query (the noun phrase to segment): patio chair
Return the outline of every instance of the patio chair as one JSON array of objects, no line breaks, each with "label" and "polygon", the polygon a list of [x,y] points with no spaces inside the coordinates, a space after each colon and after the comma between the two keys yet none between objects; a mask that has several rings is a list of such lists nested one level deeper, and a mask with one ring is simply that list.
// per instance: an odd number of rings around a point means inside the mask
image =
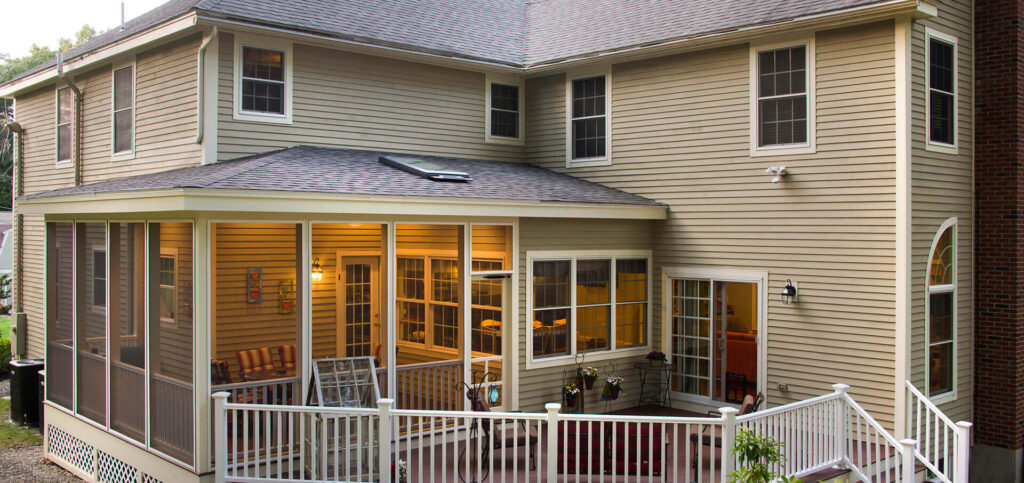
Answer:
[{"label": "patio chair", "polygon": [[215,359],[211,359],[211,382],[213,386],[229,384],[233,383],[230,373],[228,364],[226,361]]},{"label": "patio chair", "polygon": [[[697,458],[698,453],[697,448],[698,444],[715,448],[722,448],[722,438],[720,432],[716,430],[714,434],[709,434],[709,430],[714,426],[706,426],[700,434],[695,433],[690,435],[692,447],[692,457],[691,466],[693,471],[696,472],[699,462]],[[740,416],[756,412],[764,400],[764,394],[759,392],[756,397],[748,394],[744,397],[739,414]],[[718,411],[708,411],[708,417],[720,417],[721,413]]]},{"label": "patio chair", "polygon": [[293,344],[289,345],[284,345],[278,346],[278,354],[284,369],[294,369],[296,366],[296,345]]},{"label": "patio chair", "polygon": [[258,380],[251,375],[257,372],[274,370],[275,368],[269,347],[262,347],[257,349],[237,351],[236,354],[240,368],[240,374],[242,379],[247,381]]}]

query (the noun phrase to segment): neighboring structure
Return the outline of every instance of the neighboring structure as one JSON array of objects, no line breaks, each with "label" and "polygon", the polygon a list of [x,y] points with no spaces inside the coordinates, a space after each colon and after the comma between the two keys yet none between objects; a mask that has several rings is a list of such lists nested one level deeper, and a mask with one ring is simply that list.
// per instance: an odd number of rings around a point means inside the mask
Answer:
[{"label": "neighboring structure", "polygon": [[1021,96],[1024,83],[1024,52],[1020,49],[1024,35],[1024,4],[1017,1],[979,1],[975,6],[977,60],[975,78],[977,94],[977,130],[975,137],[977,152],[975,163],[977,243],[975,253],[975,265],[977,273],[975,319],[976,354],[974,359],[976,383],[974,419],[976,426],[974,457],[977,481],[1024,481],[1024,392],[1020,389],[1024,383],[1024,301],[1021,297],[1021,288],[1024,284],[1024,222],[1021,216],[1024,205],[1024,138],[1024,101]]},{"label": "neighboring structure", "polygon": [[[762,391],[771,407],[816,396],[842,381],[880,423],[900,437],[907,430],[908,380],[953,420],[971,420],[974,400],[973,25],[971,1],[872,0],[671,2],[542,0],[447,1],[173,1],[4,85],[0,95],[15,97],[17,119],[15,309],[28,317],[28,357],[47,357],[47,436],[50,457],[73,469],[119,461],[164,481],[209,474],[211,389],[272,386],[276,403],[293,402],[308,384],[310,358],[364,355],[376,357],[387,393],[407,408],[454,404],[443,389],[478,368],[497,371],[501,408],[536,411],[557,399],[579,356],[602,371],[628,375],[650,350],[665,351],[674,365],[669,392],[676,407],[707,410]],[[638,381],[629,377],[625,394],[639,394]],[[78,461],[82,444],[97,450]],[[620,398],[609,410],[635,404]],[[594,391],[585,403],[600,408]]]}]

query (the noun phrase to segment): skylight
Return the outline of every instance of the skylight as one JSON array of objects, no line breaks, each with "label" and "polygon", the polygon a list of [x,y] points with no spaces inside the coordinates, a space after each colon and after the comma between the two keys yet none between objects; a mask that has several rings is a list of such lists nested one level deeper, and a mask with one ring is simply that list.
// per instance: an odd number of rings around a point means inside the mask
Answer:
[{"label": "skylight", "polygon": [[467,182],[472,180],[469,174],[464,172],[449,170],[441,166],[419,158],[394,156],[379,156],[379,162],[385,165],[404,171],[411,173],[424,178],[436,181],[444,181]]}]

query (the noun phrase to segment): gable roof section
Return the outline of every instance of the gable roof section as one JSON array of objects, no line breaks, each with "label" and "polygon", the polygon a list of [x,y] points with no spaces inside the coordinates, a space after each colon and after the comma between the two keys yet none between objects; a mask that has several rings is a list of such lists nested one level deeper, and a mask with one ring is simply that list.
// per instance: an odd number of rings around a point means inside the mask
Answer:
[{"label": "gable roof section", "polygon": [[467,172],[473,180],[467,183],[434,181],[379,163],[379,157],[393,153],[307,146],[299,146],[240,159],[118,179],[23,196],[18,200],[29,201],[65,196],[195,188],[213,190],[239,190],[407,197],[520,201],[525,202],[551,202],[660,207],[660,203],[598,184],[526,164],[429,156],[399,154],[395,156],[420,158],[451,170]]},{"label": "gable roof section", "polygon": [[[271,27],[409,51],[498,64],[514,68],[525,68],[588,55],[632,49],[752,28],[872,6],[913,5],[924,0],[488,0],[172,0],[126,23],[126,30],[114,29],[67,53],[65,58],[70,60],[131,36],[193,11],[207,18]],[[11,80],[8,84],[40,71],[54,67],[56,61],[49,61]]]}]

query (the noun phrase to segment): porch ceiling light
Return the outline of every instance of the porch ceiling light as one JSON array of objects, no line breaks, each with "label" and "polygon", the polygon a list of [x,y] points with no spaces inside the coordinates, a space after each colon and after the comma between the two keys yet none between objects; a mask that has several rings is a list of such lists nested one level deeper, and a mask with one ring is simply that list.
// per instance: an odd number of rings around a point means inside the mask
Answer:
[{"label": "porch ceiling light", "polygon": [[323,276],[323,272],[320,266],[319,257],[315,257],[312,263],[312,267],[311,276],[313,282],[320,282]]},{"label": "porch ceiling light", "polygon": [[782,298],[782,302],[787,305],[797,301],[797,288],[791,280],[787,279],[787,282],[785,287],[781,293]]}]

